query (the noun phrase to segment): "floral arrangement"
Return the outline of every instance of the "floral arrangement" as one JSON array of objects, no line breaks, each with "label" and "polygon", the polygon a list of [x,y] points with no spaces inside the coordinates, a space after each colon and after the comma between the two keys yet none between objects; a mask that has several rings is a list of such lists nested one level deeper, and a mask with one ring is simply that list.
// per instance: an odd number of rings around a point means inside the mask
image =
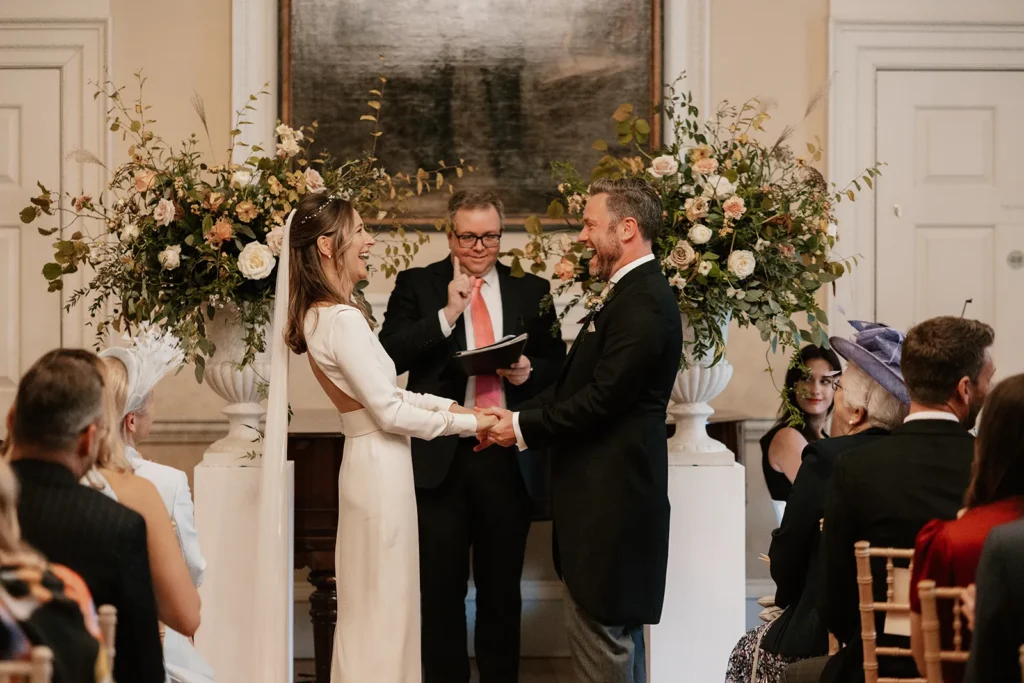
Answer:
[{"label": "floral arrangement", "polygon": [[[779,347],[797,349],[804,341],[827,347],[826,316],[816,301],[817,290],[846,273],[852,264],[833,255],[836,238],[834,207],[845,198],[852,201],[864,185],[871,188],[879,166],[867,168],[860,178],[841,189],[827,182],[812,165],[823,157],[819,144],[807,144],[807,155],[798,156],[787,143],[794,130],[790,126],[770,145],[757,139],[770,115],[756,98],[738,108],[725,103],[704,123],[689,93],[678,93],[673,83],[655,113],[663,113],[673,128],[673,143],[652,153],[646,150],[651,127],[625,103],[614,114],[618,143],[627,153],[614,155],[602,139],[592,145],[603,154],[587,180],[569,162],[552,164],[561,197],[550,202],[548,217],[563,220],[574,231],[579,230],[590,181],[602,178],[646,177],[661,197],[665,228],[654,249],[694,335],[685,346],[681,364],[708,358],[717,363],[724,352],[723,326],[732,319],[742,326],[755,325],[774,351]],[[524,250],[512,250],[513,268],[522,272],[524,260],[533,272],[545,271],[548,261],[558,259],[552,274],[561,283],[552,294],[556,297],[582,285],[567,311],[581,299],[588,308],[602,305],[605,284],[590,279],[586,265],[590,254],[566,233],[549,233],[535,217],[526,222],[530,238]],[[798,326],[794,315],[806,314],[806,326]],[[824,94],[823,90],[808,107],[808,115]]]},{"label": "floral arrangement", "polygon": [[[276,151],[248,146],[237,139],[259,93],[237,114],[226,163],[209,165],[203,160],[195,134],[174,150],[154,133],[142,96],[145,79],[138,73],[138,98],[127,103],[123,90],[106,81],[95,94],[109,100],[108,125],[127,142],[129,159],[112,170],[107,193],[99,197],[54,193],[39,185],[41,192],[20,214],[25,224],[46,216],[67,215],[63,226],[38,230],[43,236],[56,235],[54,260],[42,269],[52,291],[63,290],[64,277],[86,266],[94,272],[87,285],[71,294],[67,308],[88,300],[99,347],[110,329],[127,333],[149,323],[167,327],[180,342],[186,361],[195,364],[197,381],[202,382],[205,362],[216,350],[206,335],[206,324],[225,307],[238,316],[244,329],[246,350],[240,365],[248,365],[265,347],[264,331],[271,317],[277,263],[286,217],[306,193],[334,192],[351,201],[367,220],[390,225],[378,239],[385,246],[380,268],[388,277],[409,264],[427,237],[418,231],[410,236],[400,222],[402,200],[419,193],[441,190],[446,184],[443,173],[463,174],[461,163],[434,171],[391,175],[377,165],[374,150],[380,131],[381,100],[386,79],[370,92],[369,112],[360,119],[371,124],[369,150],[361,157],[340,162],[327,154],[311,155],[318,124],[296,128],[281,124],[276,128]],[[209,137],[209,129],[202,101],[195,97],[193,105]],[[101,163],[95,155],[80,150],[71,156],[84,163]],[[64,237],[78,221],[99,228],[93,236],[83,227]],[[245,160],[233,161],[242,152]]]}]

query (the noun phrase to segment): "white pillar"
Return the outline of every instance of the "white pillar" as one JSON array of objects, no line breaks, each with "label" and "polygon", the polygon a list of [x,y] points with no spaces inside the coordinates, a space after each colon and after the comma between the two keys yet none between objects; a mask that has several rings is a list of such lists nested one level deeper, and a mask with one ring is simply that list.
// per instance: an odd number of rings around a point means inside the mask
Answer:
[{"label": "white pillar", "polygon": [[[202,624],[195,638],[196,648],[212,667],[217,683],[249,683],[258,677],[251,668],[255,659],[253,650],[256,638],[254,594],[255,590],[261,468],[259,459],[250,462],[253,466],[218,466],[202,463],[194,469],[195,517],[207,564],[203,585],[199,588],[202,604]],[[286,484],[291,491],[294,475],[293,464],[288,462]]]},{"label": "white pillar", "polygon": [[684,454],[670,451],[668,488],[671,505],[670,541],[665,602],[661,623],[650,628],[648,636],[648,651],[651,683],[673,683],[677,681],[718,681],[723,679],[729,654],[745,630],[745,469],[734,461],[718,466],[688,464]]}]

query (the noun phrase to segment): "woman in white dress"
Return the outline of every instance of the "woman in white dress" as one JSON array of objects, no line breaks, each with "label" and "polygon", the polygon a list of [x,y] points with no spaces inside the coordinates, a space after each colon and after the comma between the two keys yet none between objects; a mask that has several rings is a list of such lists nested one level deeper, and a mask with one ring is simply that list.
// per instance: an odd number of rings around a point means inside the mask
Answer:
[{"label": "woman in white dress", "polygon": [[421,680],[418,527],[409,437],[428,439],[449,435],[471,436],[493,425],[493,418],[463,409],[448,399],[404,391],[397,387],[395,365],[378,341],[356,291],[356,284],[367,277],[366,260],[374,241],[350,202],[323,193],[304,196],[292,216],[288,235],[289,279],[289,306],[286,342],[294,353],[309,353],[310,363],[322,387],[338,409],[345,440],[339,483],[339,519],[336,549],[337,617],[331,683],[417,683]]}]

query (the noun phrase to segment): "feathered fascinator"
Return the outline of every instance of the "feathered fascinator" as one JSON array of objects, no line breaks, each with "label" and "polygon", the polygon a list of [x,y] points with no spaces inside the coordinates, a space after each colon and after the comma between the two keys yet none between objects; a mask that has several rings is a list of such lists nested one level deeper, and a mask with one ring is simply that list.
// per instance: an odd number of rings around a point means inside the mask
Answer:
[{"label": "feathered fascinator", "polygon": [[128,384],[127,397],[122,418],[142,408],[147,397],[156,385],[165,375],[181,366],[184,356],[177,338],[170,332],[148,323],[139,326],[137,334],[133,337],[125,335],[124,339],[133,343],[127,347],[110,347],[99,353],[100,357],[112,357],[122,361],[127,371]]}]

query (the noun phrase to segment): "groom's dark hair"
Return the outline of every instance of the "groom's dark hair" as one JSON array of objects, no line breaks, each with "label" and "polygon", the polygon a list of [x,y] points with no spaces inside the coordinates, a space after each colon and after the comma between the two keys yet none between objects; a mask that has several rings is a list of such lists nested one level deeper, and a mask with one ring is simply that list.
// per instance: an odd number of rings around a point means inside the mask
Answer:
[{"label": "groom's dark hair", "polygon": [[663,221],[661,200],[658,194],[648,182],[640,178],[624,178],[622,179],[600,179],[590,185],[590,195],[608,194],[607,205],[609,211],[614,217],[613,224],[630,216],[636,220],[641,235],[646,242],[653,242],[661,232]]}]

